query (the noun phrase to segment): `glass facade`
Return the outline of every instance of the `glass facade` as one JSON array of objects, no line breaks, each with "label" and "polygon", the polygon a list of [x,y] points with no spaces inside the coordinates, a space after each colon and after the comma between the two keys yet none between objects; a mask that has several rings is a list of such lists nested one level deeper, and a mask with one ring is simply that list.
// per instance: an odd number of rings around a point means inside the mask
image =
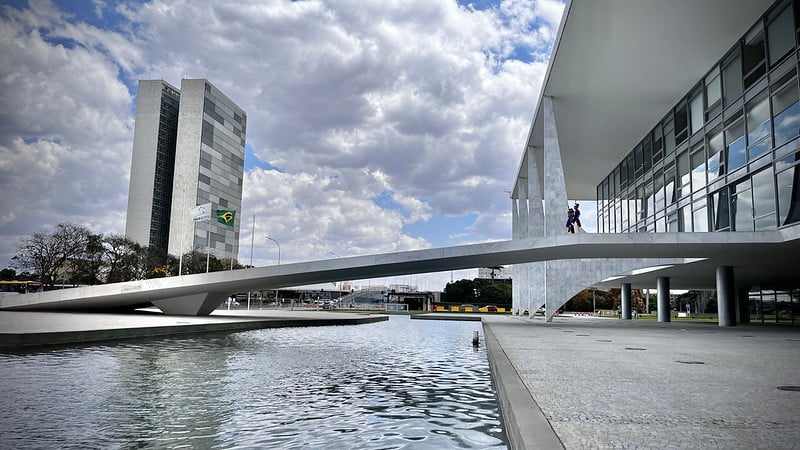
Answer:
[{"label": "glass facade", "polygon": [[178,91],[163,83],[162,88],[159,123],[156,153],[156,164],[153,189],[153,202],[151,214],[149,243],[150,247],[166,250],[168,246],[174,168],[175,164],[175,153],[180,95]]},{"label": "glass facade", "polygon": [[798,82],[800,0],[783,0],[774,4],[697,83],[629,152],[597,187],[598,209],[598,231],[606,233],[635,232],[720,232],[770,230],[800,222],[800,86]]},{"label": "glass facade", "polygon": [[790,289],[788,290],[763,290],[751,291],[749,294],[749,301],[750,321],[754,323],[780,323],[795,324],[800,323],[800,289]]}]

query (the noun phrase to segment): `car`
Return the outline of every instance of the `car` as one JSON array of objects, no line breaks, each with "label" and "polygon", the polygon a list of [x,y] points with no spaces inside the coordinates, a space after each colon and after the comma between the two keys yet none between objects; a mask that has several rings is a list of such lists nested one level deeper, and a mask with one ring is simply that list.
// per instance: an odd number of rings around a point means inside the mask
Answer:
[{"label": "car", "polygon": [[538,308],[535,312],[535,314],[545,314],[545,309],[543,305],[542,307]]},{"label": "car", "polygon": [[498,311],[498,307],[495,305],[487,305],[486,308],[488,312],[496,312]]}]

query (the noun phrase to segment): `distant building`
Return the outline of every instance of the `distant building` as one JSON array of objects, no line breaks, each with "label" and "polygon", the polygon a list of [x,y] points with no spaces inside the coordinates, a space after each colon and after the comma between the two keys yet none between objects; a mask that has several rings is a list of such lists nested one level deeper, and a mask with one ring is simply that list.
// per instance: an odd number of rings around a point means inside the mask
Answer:
[{"label": "distant building", "polygon": [[503,266],[497,266],[494,270],[490,267],[483,267],[478,269],[478,278],[485,279],[498,279],[496,280],[505,279],[512,279],[511,273],[509,269]]},{"label": "distant building", "polygon": [[[140,80],[139,85],[126,229],[126,235],[142,245],[164,249],[175,256],[193,250],[204,252],[209,245],[212,254],[221,259],[236,258],[238,254],[246,126],[246,113],[206,79],[182,80],[180,90],[161,80]],[[191,207],[211,202],[212,218],[207,222],[193,222],[188,212]],[[217,221],[217,210],[233,211],[234,219],[227,224]]]}]

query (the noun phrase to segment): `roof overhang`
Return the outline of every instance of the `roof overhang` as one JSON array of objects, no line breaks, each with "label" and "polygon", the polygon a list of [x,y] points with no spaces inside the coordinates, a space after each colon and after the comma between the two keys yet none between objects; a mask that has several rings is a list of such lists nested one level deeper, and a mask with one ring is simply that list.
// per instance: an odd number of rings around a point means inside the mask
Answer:
[{"label": "roof overhang", "polygon": [[[581,200],[596,199],[596,187],[621,160],[713,66],[769,7],[775,0],[568,0],[556,39],[547,73],[539,96],[526,147],[533,147],[542,181],[543,127],[542,96],[552,96],[568,197]],[[519,175],[525,179],[525,158],[524,153]]]}]

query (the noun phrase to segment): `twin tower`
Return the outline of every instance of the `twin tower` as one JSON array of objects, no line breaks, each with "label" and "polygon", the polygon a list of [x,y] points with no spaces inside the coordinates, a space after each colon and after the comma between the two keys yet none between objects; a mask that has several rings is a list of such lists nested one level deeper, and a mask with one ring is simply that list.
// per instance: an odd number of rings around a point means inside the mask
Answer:
[{"label": "twin tower", "polygon": [[[140,80],[138,90],[125,236],[144,246],[162,249],[175,256],[195,250],[205,254],[208,245],[210,253],[220,259],[237,258],[238,252],[245,151],[246,113],[206,79],[183,79],[179,90],[163,80]],[[233,223],[221,223],[214,219],[195,223],[189,213],[190,208],[211,202],[213,210],[235,211]]]}]

